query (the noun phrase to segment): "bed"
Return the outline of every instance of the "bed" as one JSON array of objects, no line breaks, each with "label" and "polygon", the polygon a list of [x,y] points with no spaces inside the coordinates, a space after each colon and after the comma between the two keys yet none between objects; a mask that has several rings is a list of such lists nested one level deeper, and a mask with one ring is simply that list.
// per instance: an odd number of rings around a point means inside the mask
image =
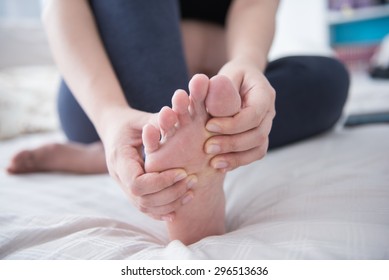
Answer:
[{"label": "bed", "polygon": [[[45,95],[44,109],[34,113],[36,118],[25,116],[29,125],[15,118],[21,116],[15,108],[10,107],[17,96],[25,100],[25,88],[46,89],[54,71],[52,66],[40,68],[24,68],[0,73],[0,93],[4,94],[7,88],[12,94],[12,98],[3,95],[3,104],[0,97],[0,131],[7,128],[9,139],[0,140],[0,259],[208,259],[389,259],[389,125],[385,123],[345,128],[343,118],[333,130],[302,142],[269,152],[264,159],[229,173],[225,182],[227,233],[221,236],[211,236],[187,247],[178,241],[169,241],[163,222],[155,221],[141,213],[131,205],[115,182],[107,175],[82,176],[57,173],[9,176],[4,169],[13,153],[20,149],[54,141],[64,141],[64,137],[57,128],[57,122],[53,117],[52,96]],[[353,76],[351,94],[344,113],[345,117],[351,114],[385,110],[389,111],[389,83],[384,81],[372,81],[365,74]],[[24,83],[17,79],[21,71],[40,83]],[[35,103],[23,104],[23,112],[30,111],[37,107]],[[32,131],[47,131],[44,133],[24,134]],[[40,90],[28,93],[40,96]],[[276,39],[282,46],[283,39]],[[56,83],[48,85],[51,90]]]},{"label": "bed", "polygon": [[[108,175],[82,176],[59,174],[37,174],[18,176],[9,176],[2,170],[0,174],[0,258],[5,259],[389,259],[389,127],[384,124],[351,129],[339,129],[294,145],[270,152],[265,159],[232,172],[227,177],[225,187],[227,202],[227,223],[228,231],[225,235],[208,237],[190,246],[185,246],[179,241],[168,241],[164,224],[146,217],[131,206],[119,188]],[[59,132],[25,137],[0,143],[1,168],[13,152],[27,145],[33,146],[43,142],[63,139]]]}]

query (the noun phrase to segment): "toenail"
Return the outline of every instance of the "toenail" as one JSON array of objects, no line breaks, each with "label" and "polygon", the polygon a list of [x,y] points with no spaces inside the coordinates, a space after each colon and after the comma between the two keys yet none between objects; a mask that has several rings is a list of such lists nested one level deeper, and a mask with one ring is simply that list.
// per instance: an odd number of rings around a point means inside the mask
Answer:
[{"label": "toenail", "polygon": [[193,195],[191,194],[186,195],[183,199],[182,202],[183,206],[184,205],[188,203],[193,199]]},{"label": "toenail", "polygon": [[211,123],[206,125],[206,129],[211,132],[215,132],[217,133],[221,132],[221,127],[217,125]]},{"label": "toenail", "polygon": [[209,154],[217,154],[221,152],[221,147],[219,145],[215,144],[212,144],[208,146],[206,152]]},{"label": "toenail", "polygon": [[228,162],[223,161],[219,161],[215,163],[214,166],[215,169],[224,169],[228,167],[229,166]]}]

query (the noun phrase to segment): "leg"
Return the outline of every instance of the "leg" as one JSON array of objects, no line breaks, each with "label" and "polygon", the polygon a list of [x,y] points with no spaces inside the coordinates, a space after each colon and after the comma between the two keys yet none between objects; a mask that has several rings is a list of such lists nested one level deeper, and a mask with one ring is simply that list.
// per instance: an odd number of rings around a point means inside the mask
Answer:
[{"label": "leg", "polygon": [[23,150],[14,155],[9,164],[7,171],[12,174],[18,174],[38,172],[65,172],[83,174],[93,174],[106,173],[107,170],[103,146],[93,125],[75,99],[65,83],[61,82],[58,99],[58,109],[61,125],[64,132],[67,137],[71,142],[65,143],[60,143],[46,144],[35,149],[27,150]]},{"label": "leg", "polygon": [[277,94],[276,101],[276,108],[277,114],[273,122],[272,130],[270,134],[270,148],[275,148],[313,136],[332,128],[341,115],[343,107],[347,97],[349,82],[348,74],[344,66],[333,58],[310,56],[284,57],[271,63],[267,67],[265,75],[275,89]]},{"label": "leg", "polygon": [[169,106],[173,92],[179,88],[186,89],[188,82],[187,66],[185,61],[181,35],[179,7],[177,0],[167,0],[163,1],[155,0],[150,1],[138,0],[117,0],[113,1],[99,0],[91,0],[91,5],[101,37],[108,55],[125,94],[129,104],[134,108],[148,112],[157,112],[164,106]]},{"label": "leg", "polygon": [[210,77],[214,76],[227,61],[225,30],[222,26],[210,23],[193,20],[183,20],[181,26],[185,56],[187,62],[190,75],[192,76],[197,73],[204,73]]},{"label": "leg", "polygon": [[71,142],[64,144],[57,143],[51,144],[47,144],[32,150],[24,150],[16,154],[12,159],[7,169],[8,172],[12,174],[19,174],[41,172],[48,172],[52,171],[57,172],[63,172],[81,174],[95,174],[106,173],[107,169],[105,161],[104,150],[103,146],[101,142],[97,142],[90,144],[83,144]]},{"label": "leg", "polygon": [[[176,0],[154,1],[151,6],[149,2],[138,0],[129,1],[121,0],[112,2],[103,0],[91,0],[91,5],[102,40],[128,101],[132,107],[149,112],[157,112],[162,107],[170,104],[172,94],[176,88],[185,88],[188,82],[187,71],[181,44],[178,5]],[[51,145],[28,151],[24,151],[13,158],[8,169],[11,173],[20,173],[38,171],[69,170],[66,163],[79,160],[84,155],[79,150],[85,146],[61,144],[62,145]],[[81,143],[93,143],[100,140],[94,127],[73,96],[66,84],[62,82],[59,92],[58,105],[59,116],[63,130],[70,141]],[[85,159],[90,158],[90,151],[96,151],[95,158],[104,160],[96,165],[96,170],[92,168],[96,162],[89,162],[90,172],[95,173],[101,172],[101,164],[105,164],[103,149],[88,149]],[[59,156],[63,159],[61,167],[56,164],[50,165],[50,161]],[[41,157],[42,150],[50,152],[51,156]],[[84,172],[84,170],[74,170],[70,168],[70,171]],[[63,147],[69,153],[62,153]],[[78,158],[72,159],[73,154]]]}]

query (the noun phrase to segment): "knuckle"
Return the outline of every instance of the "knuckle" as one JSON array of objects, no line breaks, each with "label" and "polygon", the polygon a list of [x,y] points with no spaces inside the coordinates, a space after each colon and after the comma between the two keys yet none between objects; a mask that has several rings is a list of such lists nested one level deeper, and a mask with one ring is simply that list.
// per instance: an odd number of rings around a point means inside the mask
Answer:
[{"label": "knuckle", "polygon": [[262,159],[263,158],[267,155],[268,149],[268,145],[269,141],[267,140],[264,145],[261,145],[258,150],[258,159]]},{"label": "knuckle", "polygon": [[236,157],[232,157],[229,162],[229,167],[233,169],[237,168],[237,167],[241,166],[241,162],[239,157],[235,156]]},{"label": "knuckle", "polygon": [[274,107],[273,110],[271,112],[271,117],[273,120],[276,116],[276,111]]},{"label": "knuckle", "polygon": [[258,141],[259,145],[261,145],[261,146],[267,142],[268,140],[268,135],[262,132],[260,134],[259,132]]},{"label": "knuckle", "polygon": [[163,172],[159,174],[158,183],[162,186],[164,186],[168,184],[173,184],[174,180],[174,175],[173,177],[172,173],[168,172]]},{"label": "knuckle", "polygon": [[230,152],[232,152],[237,151],[239,147],[238,143],[238,139],[237,141],[236,137],[231,137],[231,138],[228,143],[228,148]]},{"label": "knuckle", "polygon": [[272,87],[271,86],[269,92],[269,96],[270,96],[272,101],[275,101],[276,97],[276,90]]},{"label": "knuckle", "polygon": [[141,196],[140,188],[137,185],[129,183],[125,183],[124,186],[125,189],[130,190],[130,191],[132,195],[137,197]]},{"label": "knuckle", "polygon": [[260,110],[254,110],[253,114],[254,118],[254,123],[256,127],[260,126],[261,122],[262,122],[262,118],[263,114]]}]

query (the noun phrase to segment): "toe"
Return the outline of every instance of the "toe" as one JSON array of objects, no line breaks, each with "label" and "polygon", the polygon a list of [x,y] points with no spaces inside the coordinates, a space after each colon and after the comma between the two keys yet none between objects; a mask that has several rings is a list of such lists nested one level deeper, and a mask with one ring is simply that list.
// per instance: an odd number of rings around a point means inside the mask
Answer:
[{"label": "toe", "polygon": [[173,110],[176,114],[178,118],[179,123],[181,124],[185,124],[191,121],[191,117],[189,113],[189,109],[188,108],[190,103],[188,94],[183,90],[177,90],[174,94],[172,98],[172,104]]},{"label": "toe", "polygon": [[206,107],[210,115],[217,117],[227,117],[232,116],[239,112],[241,105],[241,98],[238,91],[234,87],[230,79],[225,76],[221,75],[217,75],[212,78],[209,83],[209,88],[207,96],[205,101]]},{"label": "toe", "polygon": [[206,75],[202,74],[196,74],[191,80],[189,84],[190,95],[190,99],[191,103],[190,105],[191,111],[194,111],[194,114],[198,114],[201,112],[205,112],[205,106],[204,102],[206,98],[209,86],[209,79]]},{"label": "toe", "polygon": [[159,148],[160,132],[157,128],[150,124],[148,124],[143,127],[142,134],[142,139],[144,147],[145,153],[151,153],[155,151]]},{"label": "toe", "polygon": [[11,174],[17,174],[26,173],[30,172],[34,170],[34,157],[33,152],[26,150],[22,151],[15,155],[7,169],[7,172]]},{"label": "toe", "polygon": [[163,107],[158,115],[158,124],[161,130],[162,138],[167,138],[173,136],[175,132],[175,125],[177,124],[178,120],[177,114],[170,108],[168,107]]}]

